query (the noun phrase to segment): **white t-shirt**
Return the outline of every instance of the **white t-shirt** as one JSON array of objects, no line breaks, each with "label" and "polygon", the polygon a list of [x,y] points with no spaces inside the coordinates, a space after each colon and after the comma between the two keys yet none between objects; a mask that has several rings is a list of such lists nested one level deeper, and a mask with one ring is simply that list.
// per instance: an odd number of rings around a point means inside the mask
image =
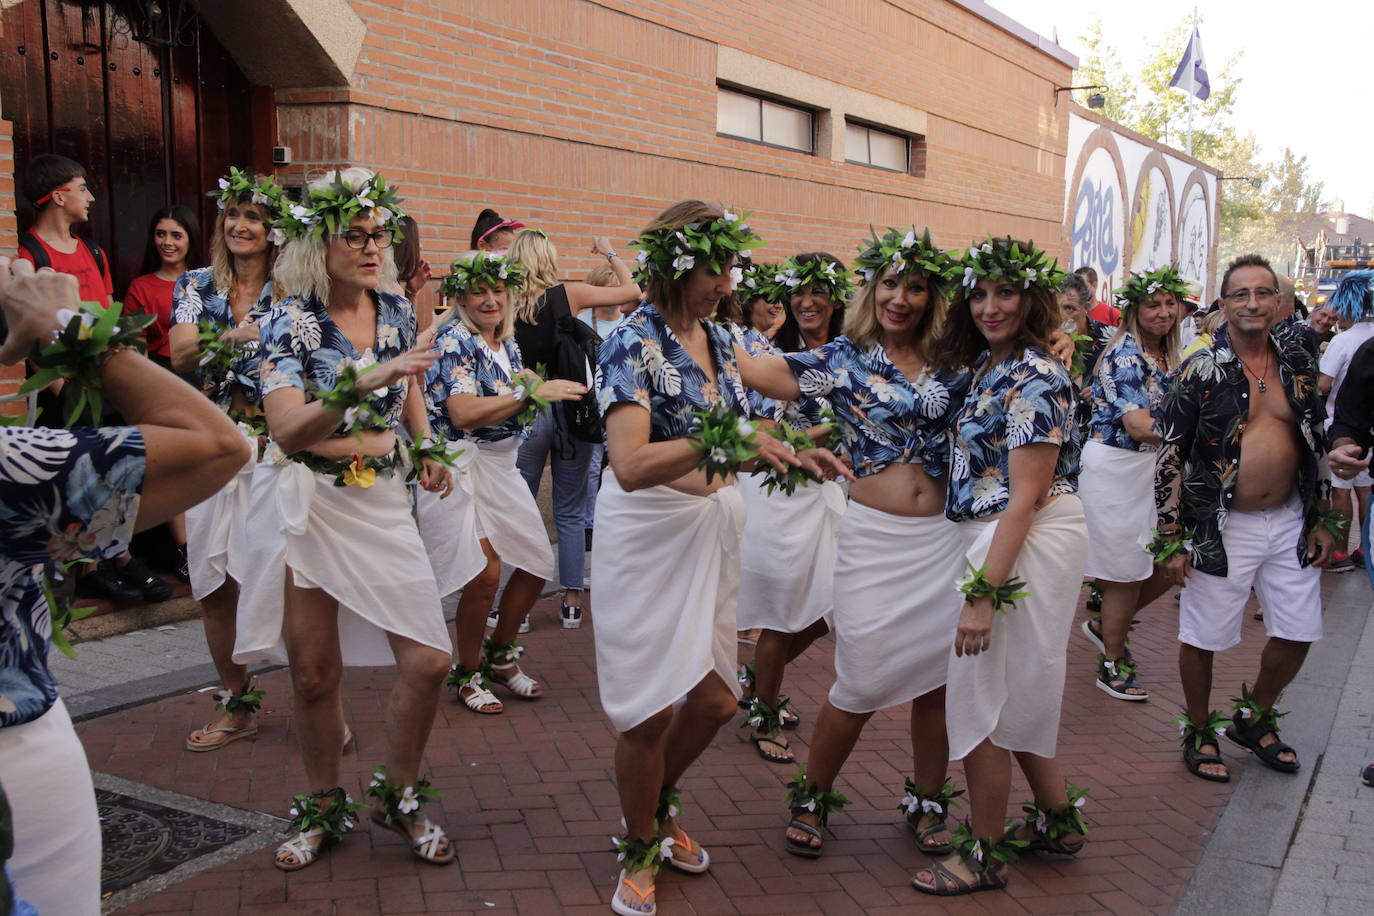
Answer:
[{"label": "white t-shirt", "polygon": [[1357,349],[1374,335],[1374,321],[1362,321],[1354,324],[1350,328],[1335,335],[1328,344],[1320,359],[1319,370],[1321,374],[1331,377],[1333,382],[1326,404],[1328,429],[1334,417],[1336,396],[1347,372],[1352,358]]}]

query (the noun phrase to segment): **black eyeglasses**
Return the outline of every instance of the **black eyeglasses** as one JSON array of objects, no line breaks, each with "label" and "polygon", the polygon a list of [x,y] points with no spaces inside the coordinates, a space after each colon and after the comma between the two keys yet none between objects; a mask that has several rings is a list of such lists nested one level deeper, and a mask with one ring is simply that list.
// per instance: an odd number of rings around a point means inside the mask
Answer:
[{"label": "black eyeglasses", "polygon": [[338,235],[351,248],[360,250],[365,249],[369,240],[375,243],[378,249],[383,249],[390,247],[393,242],[393,229],[381,229],[371,233],[366,232],[360,229],[351,229]]}]

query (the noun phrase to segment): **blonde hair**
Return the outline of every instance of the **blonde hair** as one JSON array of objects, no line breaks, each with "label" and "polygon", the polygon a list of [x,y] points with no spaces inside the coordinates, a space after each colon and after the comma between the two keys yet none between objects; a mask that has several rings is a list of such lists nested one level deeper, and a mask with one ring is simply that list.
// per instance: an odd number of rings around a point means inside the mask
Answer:
[{"label": "blonde hair", "polygon": [[604,287],[612,287],[619,286],[620,282],[609,262],[594,267],[588,274],[584,282],[591,286]]},{"label": "blonde hair", "polygon": [[[228,207],[217,211],[211,242],[211,275],[216,290],[227,299],[231,299],[236,288],[238,279],[234,259],[228,248],[224,228]],[[246,202],[230,205],[241,208],[249,206],[261,214],[266,228],[270,233],[271,211],[262,205]],[[269,242],[265,254],[269,279],[273,276],[274,266],[279,253],[277,246]],[[273,281],[273,301],[281,298],[280,286]],[[256,174],[255,181],[265,180],[266,176]]]},{"label": "blonde hair", "polygon": [[[1131,335],[1140,350],[1144,352],[1139,323],[1139,316],[1142,305],[1138,304],[1122,310],[1119,326],[1104,348],[1095,366],[1094,375],[1103,370],[1107,362],[1106,357],[1119,348],[1127,333]],[[1181,347],[1181,334],[1180,327],[1183,316],[1183,302],[1175,295],[1174,298],[1178,311],[1173,325],[1161,342],[1164,350],[1166,364],[1163,368],[1167,371],[1178,366]]]},{"label": "blonde hair", "polygon": [[[319,237],[308,236],[288,241],[278,254],[272,273],[282,295],[318,300],[327,305],[331,284],[326,265],[326,251],[332,240],[327,234]],[[392,293],[399,291],[396,267],[392,247],[380,248],[381,263],[379,290]],[[373,177],[373,171],[359,167],[351,167],[340,171],[340,181],[351,190],[357,191]],[[324,190],[333,186],[333,172],[307,183],[306,194],[313,190]]]},{"label": "blonde hair", "polygon": [[[451,307],[446,310],[439,323],[439,329],[455,321],[460,323],[474,335],[480,336],[480,330],[467,313],[463,299],[468,293],[464,292],[445,300],[451,303]],[[503,292],[506,301],[502,319],[497,327],[495,336],[498,341],[503,341],[513,337],[515,320],[511,299],[511,290],[503,288]],[[469,262],[480,252],[469,251],[460,256],[459,260]],[[486,287],[484,282],[479,288]]]},{"label": "blonde hair", "polygon": [[541,298],[546,290],[560,282],[557,270],[557,249],[541,232],[522,228],[517,234],[506,255],[509,260],[519,262],[525,270],[525,282],[514,296],[513,311],[514,320],[530,324],[535,323]]},{"label": "blonde hair", "polygon": [[[843,334],[861,350],[882,342],[883,331],[877,315],[876,293],[879,283],[890,274],[890,266],[871,281],[855,288],[845,315]],[[938,280],[934,281],[919,271],[911,271],[926,281],[928,293],[927,306],[916,327],[916,343],[925,359],[930,360],[930,344],[940,332],[948,303],[942,286]]]}]

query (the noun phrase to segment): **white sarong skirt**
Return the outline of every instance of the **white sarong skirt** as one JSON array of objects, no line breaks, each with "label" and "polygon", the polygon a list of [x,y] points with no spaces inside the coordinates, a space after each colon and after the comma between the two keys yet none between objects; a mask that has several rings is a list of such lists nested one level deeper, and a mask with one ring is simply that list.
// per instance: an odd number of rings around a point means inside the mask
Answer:
[{"label": "white sarong skirt", "polygon": [[596,537],[593,544],[591,572],[597,672],[602,704],[616,731],[625,732],[683,698],[713,670],[738,698],[736,609],[739,581],[739,549],[746,509],[735,486],[727,486],[706,497],[689,495],[663,485],[632,492],[623,491],[611,469],[606,470],[598,496]]},{"label": "white sarong skirt", "polygon": [[831,612],[833,605],[833,587],[839,522],[846,508],[846,496],[841,486],[833,481],[799,487],[791,497],[779,492],[767,494],[761,473],[740,475],[738,487],[748,514],[740,550],[741,571],[737,623],[740,629],[763,628],[785,633],[798,633]]},{"label": "white sarong skirt", "polygon": [[237,663],[288,661],[282,637],[285,573],[290,568],[296,586],[322,589],[339,603],[338,630],[343,664],[351,666],[378,666],[395,664],[387,634],[396,634],[450,654],[452,650],[433,573],[412,514],[401,468],[391,476],[378,475],[373,487],[335,487],[331,475],[315,474],[298,462],[263,460],[255,470],[249,521],[253,534],[243,560],[252,574],[241,579],[237,636],[233,657]]},{"label": "white sarong skirt", "polygon": [[1138,582],[1149,578],[1153,571],[1153,559],[1147,549],[1156,520],[1153,485],[1156,451],[1132,451],[1089,440],[1083,447],[1079,489],[1089,537],[1085,576],[1113,582]]},{"label": "white sarong skirt", "polygon": [[898,516],[852,501],[838,525],[839,547],[834,584],[835,682],[829,693],[829,703],[846,712],[867,713],[906,702],[943,686],[963,597],[952,587],[963,567],[964,548],[956,525],[942,515],[922,517]]},{"label": "white sarong skirt", "polygon": [[[946,708],[951,759],[962,759],[987,738],[1000,748],[1055,757],[1065,677],[1067,645],[1082,579],[1088,537],[1081,502],[1076,494],[1061,495],[1036,513],[1010,576],[1024,580],[1029,594],[1004,614],[995,614],[989,649],[975,656],[954,657],[951,637]],[[976,569],[983,567],[997,524],[997,520],[959,523],[967,549],[966,560]]]},{"label": "white sarong skirt", "polygon": [[253,476],[256,463],[257,439],[250,439],[254,458],[250,458],[224,487],[208,499],[185,511],[188,569],[192,594],[196,600],[201,600],[221,587],[229,574],[230,554],[242,547],[244,530],[249,509]]},{"label": "white sarong skirt", "polygon": [[470,468],[474,495],[476,536],[487,539],[504,564],[515,567],[543,580],[552,579],[555,572],[554,555],[541,514],[528,486],[516,467],[519,439],[511,438],[497,443],[476,443],[475,458]]},{"label": "white sarong skirt", "polygon": [[445,596],[461,589],[485,568],[487,561],[477,534],[477,498],[475,480],[472,468],[477,459],[478,450],[475,443],[469,440],[448,442],[449,450],[459,452],[453,461],[452,473],[454,489],[446,498],[419,487],[414,488],[417,525],[434,573],[439,594]]}]

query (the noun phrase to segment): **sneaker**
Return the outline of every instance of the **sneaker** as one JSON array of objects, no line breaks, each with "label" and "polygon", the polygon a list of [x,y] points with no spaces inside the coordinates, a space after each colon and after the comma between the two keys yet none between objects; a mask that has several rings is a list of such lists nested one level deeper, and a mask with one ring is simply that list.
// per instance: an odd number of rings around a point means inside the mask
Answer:
[{"label": "sneaker", "polygon": [[1336,573],[1343,573],[1351,571],[1355,569],[1356,565],[1349,555],[1337,552],[1330,563],[1326,564],[1325,571]]},{"label": "sneaker", "polygon": [[530,620],[528,615],[526,615],[519,627],[517,631],[518,634],[526,634],[530,632]]},{"label": "sneaker", "polygon": [[560,616],[563,629],[579,629],[582,623],[582,608],[564,603],[561,607],[560,612]]},{"label": "sneaker", "polygon": [[136,604],[144,601],[140,590],[127,584],[117,572],[103,564],[83,573],[77,581],[76,592],[78,596],[103,599],[118,604]]},{"label": "sneaker", "polygon": [[127,564],[114,570],[123,582],[140,593],[142,600],[152,603],[168,600],[172,594],[172,587],[157,575],[140,559],[133,557]]},{"label": "sneaker", "polygon": [[499,624],[499,610],[496,608],[491,608],[489,612],[486,624],[487,628],[493,629]]},{"label": "sneaker", "polygon": [[1365,568],[1366,564],[1362,548],[1354,550],[1349,554],[1349,558],[1356,567],[1361,568]]}]

